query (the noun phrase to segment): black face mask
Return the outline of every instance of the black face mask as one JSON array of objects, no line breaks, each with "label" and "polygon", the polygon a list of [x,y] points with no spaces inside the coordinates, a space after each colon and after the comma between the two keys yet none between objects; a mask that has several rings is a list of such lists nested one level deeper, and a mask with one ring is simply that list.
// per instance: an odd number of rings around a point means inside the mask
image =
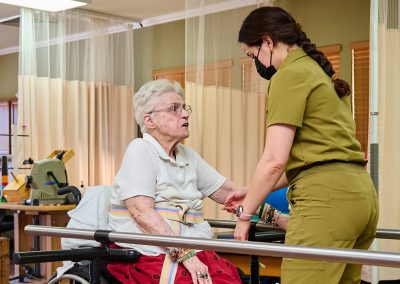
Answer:
[{"label": "black face mask", "polygon": [[270,80],[272,77],[277,71],[273,65],[272,64],[272,51],[271,54],[270,61],[270,65],[269,67],[265,67],[259,60],[258,58],[261,47],[260,45],[260,47],[257,56],[254,57],[255,66],[258,73],[261,77],[267,80]]}]

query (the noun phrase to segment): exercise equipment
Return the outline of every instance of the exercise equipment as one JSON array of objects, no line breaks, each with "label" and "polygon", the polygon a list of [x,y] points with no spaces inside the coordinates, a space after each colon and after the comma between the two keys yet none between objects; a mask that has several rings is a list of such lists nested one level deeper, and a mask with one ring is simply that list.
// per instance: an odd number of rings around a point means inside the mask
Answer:
[{"label": "exercise equipment", "polygon": [[72,203],[69,201],[70,195],[66,194],[59,195],[58,191],[63,188],[68,186],[68,178],[65,164],[75,153],[70,149],[65,150],[55,150],[45,159],[34,162],[31,158],[24,161],[24,164],[32,164],[31,175],[19,175],[17,176],[12,173],[13,179],[3,191],[3,194],[9,202],[17,202],[21,201],[26,204],[33,205],[58,204]]}]

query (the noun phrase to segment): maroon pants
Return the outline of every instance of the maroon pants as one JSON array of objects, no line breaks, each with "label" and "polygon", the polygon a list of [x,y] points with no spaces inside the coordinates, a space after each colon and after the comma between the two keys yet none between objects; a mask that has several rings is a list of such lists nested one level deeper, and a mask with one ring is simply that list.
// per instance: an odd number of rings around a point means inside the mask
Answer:
[{"label": "maroon pants", "polygon": [[[107,268],[112,275],[119,281],[124,284],[132,284],[136,283],[141,284],[152,284],[159,283],[161,271],[164,263],[165,253],[158,256],[147,256],[141,255],[136,263],[129,263],[117,262],[108,264]],[[200,261],[207,265],[209,273],[214,284],[240,284],[241,282],[240,277],[235,266],[231,263],[218,255],[212,251],[201,251],[196,254]],[[175,283],[184,284],[191,284],[192,280],[191,276],[187,269],[181,264],[179,264],[175,279]]]}]

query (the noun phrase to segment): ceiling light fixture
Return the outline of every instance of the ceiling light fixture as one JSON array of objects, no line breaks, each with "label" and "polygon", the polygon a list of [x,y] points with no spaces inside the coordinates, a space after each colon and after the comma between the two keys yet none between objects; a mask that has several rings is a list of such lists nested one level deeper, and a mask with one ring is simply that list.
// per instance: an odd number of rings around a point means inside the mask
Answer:
[{"label": "ceiling light fixture", "polygon": [[46,11],[55,12],[74,8],[82,6],[88,4],[91,0],[0,0],[0,3],[29,8]]}]

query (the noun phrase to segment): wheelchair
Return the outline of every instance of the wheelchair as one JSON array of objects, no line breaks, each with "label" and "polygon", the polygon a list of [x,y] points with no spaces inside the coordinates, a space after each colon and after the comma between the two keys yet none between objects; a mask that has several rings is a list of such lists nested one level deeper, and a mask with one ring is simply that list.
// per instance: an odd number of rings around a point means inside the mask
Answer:
[{"label": "wheelchair", "polygon": [[[108,209],[112,186],[97,186],[88,188],[82,198],[78,189],[72,186],[69,186],[58,191],[61,195],[70,192],[74,195],[77,204],[76,208],[68,212],[70,219],[66,228],[96,230],[96,241],[65,238],[61,239],[62,250],[52,251],[44,251],[22,252],[14,254],[14,263],[21,264],[60,261],[64,261],[64,266],[57,268],[57,270],[48,281],[49,284],[61,283],[80,283],[85,284],[89,283],[114,284],[120,283],[106,270],[107,264],[112,261],[118,261],[135,262],[140,256],[139,252],[133,249],[119,248],[110,248],[110,244],[106,236],[108,223]],[[284,238],[284,232],[275,230],[256,232],[256,223],[252,221],[252,226],[249,234],[251,240],[265,242],[282,242]],[[251,269],[250,283],[259,283],[258,264],[258,256],[251,256],[251,261],[250,265]],[[227,228],[233,229],[235,223],[231,221],[219,223],[218,220],[208,220],[212,227]],[[232,234],[220,234],[216,237],[223,239],[232,238]],[[243,282],[246,283],[246,276],[239,268],[238,270]]]}]

